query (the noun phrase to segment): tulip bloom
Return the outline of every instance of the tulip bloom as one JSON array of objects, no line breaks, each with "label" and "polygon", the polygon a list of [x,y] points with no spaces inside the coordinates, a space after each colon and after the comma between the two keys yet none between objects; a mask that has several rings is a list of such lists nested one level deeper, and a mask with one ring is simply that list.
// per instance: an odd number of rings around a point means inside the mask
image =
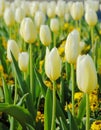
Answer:
[{"label": "tulip bloom", "polygon": [[30,44],[35,42],[36,38],[36,29],[34,24],[32,20],[30,19],[32,18],[24,18],[21,23],[20,29],[20,33],[25,42],[30,43]]},{"label": "tulip bloom", "polygon": [[23,9],[20,7],[18,7],[15,12],[15,18],[16,22],[20,24],[22,20],[25,16],[25,14],[24,9]]},{"label": "tulip bloom", "polygon": [[46,46],[48,46],[51,42],[52,41],[50,28],[49,29],[48,25],[41,25],[40,30],[40,39],[43,45],[44,44]]},{"label": "tulip bloom", "polygon": [[17,45],[16,41],[12,40],[8,40],[7,45],[7,57],[9,61],[12,61],[11,53],[11,51],[13,55],[16,60],[18,60],[18,56],[20,52],[19,49],[18,45]]},{"label": "tulip bloom", "polygon": [[84,10],[83,5],[83,3],[81,2],[74,2],[71,7],[71,10],[70,10],[72,18],[75,20],[80,20],[83,15]]},{"label": "tulip bloom", "polygon": [[26,72],[28,68],[29,56],[27,52],[23,52],[19,54],[18,61],[19,67],[21,71]]},{"label": "tulip bloom", "polygon": [[75,64],[78,56],[80,52],[80,45],[79,44],[80,40],[80,36],[78,31],[77,30],[73,30],[68,36],[66,41],[65,50],[65,54],[67,62],[71,64]]},{"label": "tulip bloom", "polygon": [[7,26],[13,26],[15,21],[14,14],[12,10],[13,9],[7,8],[4,12],[4,20]]},{"label": "tulip bloom", "polygon": [[93,10],[92,9],[88,9],[85,14],[85,19],[88,25],[91,26],[95,26],[98,20],[97,13]]},{"label": "tulip bloom", "polygon": [[50,27],[53,32],[58,32],[59,30],[59,20],[56,18],[52,18],[50,22]]},{"label": "tulip bloom", "polygon": [[91,57],[87,54],[87,55],[78,56],[77,63],[77,70],[76,72],[77,76],[77,80],[78,88],[85,93],[88,93],[92,92],[95,88],[96,90],[97,84],[97,73],[95,67],[95,66]]},{"label": "tulip bloom", "polygon": [[51,53],[47,47],[46,51],[45,64],[45,70],[47,77],[51,79],[53,81],[57,80],[60,76],[61,74],[61,61],[58,51],[56,47],[54,47],[51,51]]},{"label": "tulip bloom", "polygon": [[41,11],[37,11],[35,14],[35,19],[34,17],[35,23],[35,24],[38,30],[39,30],[40,26],[45,23],[46,18],[45,14]]}]

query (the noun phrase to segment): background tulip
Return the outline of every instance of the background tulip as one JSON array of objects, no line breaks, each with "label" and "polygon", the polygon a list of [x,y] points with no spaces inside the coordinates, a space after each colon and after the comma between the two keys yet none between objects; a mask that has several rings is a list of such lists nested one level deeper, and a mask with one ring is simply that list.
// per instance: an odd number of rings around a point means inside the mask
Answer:
[{"label": "background tulip", "polygon": [[74,30],[70,33],[69,34],[66,41],[65,50],[65,54],[67,62],[71,64],[75,64],[78,56],[80,52],[80,45],[79,44],[80,40],[80,36],[78,31],[76,30]]},{"label": "background tulip", "polygon": [[15,18],[16,22],[20,24],[22,20],[25,16],[25,14],[24,10],[20,7],[18,7],[15,12]]},{"label": "background tulip", "polygon": [[21,52],[23,53],[19,53],[18,61],[19,67],[21,71],[26,72],[28,68],[29,56],[27,52]]},{"label": "background tulip", "polygon": [[61,73],[61,61],[58,51],[56,47],[54,47],[51,51],[51,53],[47,47],[46,51],[45,64],[45,70],[47,77],[51,79],[52,81],[56,80],[60,77]]},{"label": "background tulip", "polygon": [[77,80],[78,88],[85,93],[89,93],[93,91],[95,88],[96,90],[97,84],[97,74],[92,58],[88,55],[82,55],[82,56],[80,55],[77,60]]},{"label": "background tulip", "polygon": [[32,17],[36,15],[34,14],[38,11],[39,7],[39,2],[37,1],[33,1],[32,5],[31,3],[30,13]]},{"label": "background tulip", "polygon": [[4,11],[5,7],[5,1],[4,0],[0,0],[0,17],[3,16]]},{"label": "background tulip", "polygon": [[19,48],[15,40],[8,40],[7,45],[7,57],[9,61],[12,61],[11,53],[11,51],[13,55],[16,60],[18,60],[18,56],[20,51],[19,52]]},{"label": "background tulip", "polygon": [[43,45],[44,44],[46,46],[48,46],[51,42],[52,41],[51,36],[51,32],[49,27],[47,26],[49,25],[41,25],[40,30],[40,39]]},{"label": "background tulip", "polygon": [[56,33],[57,32],[59,31],[59,20],[56,18],[52,18],[54,19],[51,19],[50,23],[50,27],[52,31]]},{"label": "background tulip", "polygon": [[91,26],[95,26],[98,20],[98,19],[97,15],[95,11],[91,9],[88,9],[85,14],[85,19],[88,25]]},{"label": "background tulip", "polygon": [[35,24],[39,32],[39,30],[41,25],[45,23],[46,18],[45,14],[41,11],[37,11],[35,14],[35,19],[34,17]]},{"label": "background tulip", "polygon": [[20,33],[25,42],[30,43],[34,43],[36,39],[36,29],[34,24],[31,18],[24,18],[21,23],[20,29]]},{"label": "background tulip", "polygon": [[4,12],[4,20],[7,26],[13,26],[15,21],[14,14],[12,10],[13,9],[7,8]]},{"label": "background tulip", "polygon": [[84,10],[83,5],[83,3],[81,2],[74,2],[71,7],[71,12],[70,10],[71,15],[74,20],[80,20],[83,15]]}]

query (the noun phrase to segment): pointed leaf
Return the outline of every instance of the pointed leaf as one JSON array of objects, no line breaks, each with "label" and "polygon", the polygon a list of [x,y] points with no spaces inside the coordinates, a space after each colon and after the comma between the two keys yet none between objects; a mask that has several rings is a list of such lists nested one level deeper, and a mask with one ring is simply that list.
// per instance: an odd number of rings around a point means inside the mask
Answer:
[{"label": "pointed leaf", "polygon": [[85,93],[81,101],[80,105],[78,109],[78,116],[77,114],[78,121],[81,121],[85,114],[86,110],[86,95]]},{"label": "pointed leaf", "polygon": [[44,125],[44,130],[51,130],[51,126],[52,116],[52,93],[50,89],[48,87],[45,99],[45,103],[44,114],[45,118]]},{"label": "pointed leaf", "polygon": [[3,88],[5,101],[7,103],[12,103],[12,101],[11,94],[5,81],[3,77],[2,79],[3,83]]},{"label": "pointed leaf", "polygon": [[36,78],[41,89],[42,93],[44,96],[45,98],[47,88],[45,84],[43,83],[41,74],[35,69],[34,70],[36,77]]},{"label": "pointed leaf", "polygon": [[19,106],[11,105],[4,103],[0,103],[0,111],[3,112],[4,112],[10,115],[11,116],[12,116],[17,120],[18,120],[20,124],[21,124],[23,128],[26,128],[26,124],[31,124],[29,125],[33,126],[33,119],[31,115],[28,110],[24,108]]},{"label": "pointed leaf", "polygon": [[76,123],[75,119],[72,115],[68,107],[68,112],[69,124],[69,129],[72,130],[78,130],[78,127]]}]

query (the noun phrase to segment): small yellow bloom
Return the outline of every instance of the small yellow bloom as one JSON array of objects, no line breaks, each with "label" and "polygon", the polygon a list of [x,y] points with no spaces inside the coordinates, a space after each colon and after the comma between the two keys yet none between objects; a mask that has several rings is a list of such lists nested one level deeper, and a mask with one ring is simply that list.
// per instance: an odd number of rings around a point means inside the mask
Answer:
[{"label": "small yellow bloom", "polygon": [[91,126],[91,129],[89,130],[101,130],[101,120],[97,120],[93,122]]}]

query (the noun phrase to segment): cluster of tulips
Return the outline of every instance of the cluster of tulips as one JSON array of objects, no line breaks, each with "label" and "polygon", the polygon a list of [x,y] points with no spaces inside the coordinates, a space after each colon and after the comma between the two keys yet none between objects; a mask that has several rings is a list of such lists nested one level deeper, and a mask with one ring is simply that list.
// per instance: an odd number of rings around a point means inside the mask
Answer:
[{"label": "cluster of tulips", "polygon": [[[89,96],[92,92],[96,90],[100,93],[101,89],[101,73],[99,68],[101,68],[101,62],[100,23],[98,19],[97,12],[99,9],[99,1],[90,1],[90,0],[83,2],[79,1],[73,2],[71,1],[67,2],[62,0],[49,2],[45,1],[37,2],[39,1],[32,1],[16,0],[11,3],[5,0],[0,0],[0,37],[5,39],[6,43],[6,48],[3,44],[4,40],[1,40],[0,50],[1,52],[0,63],[3,68],[3,70],[0,74],[2,82],[3,100],[0,104],[1,119],[6,121],[1,123],[0,129],[21,130],[75,130],[101,130],[101,114],[98,115],[99,119],[99,129],[91,128],[91,124],[97,119],[92,119],[90,115],[90,101]],[[75,91],[83,92],[83,97],[78,108],[78,113],[75,112],[75,101],[74,99]],[[43,106],[44,122],[39,122],[36,120],[38,111],[39,111],[42,104]],[[62,55],[60,55],[59,49],[63,43],[63,48]],[[70,110],[68,106],[68,102],[72,102],[72,110]],[[47,81],[46,80],[52,84],[51,88],[43,81]],[[14,82],[9,85],[8,81],[12,78]],[[8,78],[5,78],[4,74],[8,74]],[[6,114],[6,118],[3,117],[3,114]],[[72,24],[73,29],[69,29]],[[67,107],[65,112],[64,106]],[[99,106],[101,108],[101,100]],[[43,104],[40,102],[44,100]],[[43,61],[42,65],[39,64]],[[85,51],[87,47],[89,49]],[[66,24],[68,26],[65,28]]]}]

